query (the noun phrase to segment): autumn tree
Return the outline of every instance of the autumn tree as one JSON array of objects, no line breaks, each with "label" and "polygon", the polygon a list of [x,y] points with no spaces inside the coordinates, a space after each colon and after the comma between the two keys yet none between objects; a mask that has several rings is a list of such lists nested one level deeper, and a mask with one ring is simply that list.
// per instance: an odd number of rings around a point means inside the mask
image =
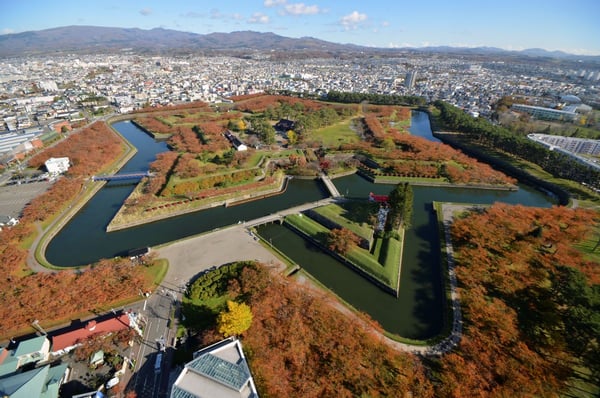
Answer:
[{"label": "autumn tree", "polygon": [[329,249],[335,252],[339,253],[343,255],[353,248],[357,246],[360,238],[350,230],[346,228],[335,228],[330,231],[327,238],[327,242]]},{"label": "autumn tree", "polygon": [[464,318],[464,334],[458,349],[441,360],[440,388],[437,393],[441,397],[483,396],[552,396],[568,388],[567,381],[573,374],[572,364],[583,365],[590,369],[594,378],[599,374],[598,347],[600,299],[600,268],[585,258],[575,245],[587,236],[599,216],[591,210],[560,208],[542,209],[496,204],[455,220],[452,227],[452,241],[455,249],[456,269]]},{"label": "autumn tree", "polygon": [[[349,316],[342,311],[331,296],[268,271],[266,265],[245,266],[238,277],[242,295],[247,296],[254,313],[253,325],[244,333],[244,348],[251,353],[248,358],[260,396],[317,398],[322,397],[409,397],[420,398],[433,397],[433,388],[419,359],[411,354],[395,351],[372,331],[382,331],[379,325],[364,316]],[[204,334],[203,344],[211,344],[222,337],[210,331]]]},{"label": "autumn tree", "polygon": [[294,145],[296,144],[298,140],[298,136],[297,133],[292,130],[288,130],[287,133],[288,140],[289,144]]},{"label": "autumn tree", "polygon": [[229,300],[227,302],[227,310],[220,313],[217,319],[218,330],[226,337],[242,334],[244,332],[250,327],[253,317],[250,307],[244,303],[239,303]]}]

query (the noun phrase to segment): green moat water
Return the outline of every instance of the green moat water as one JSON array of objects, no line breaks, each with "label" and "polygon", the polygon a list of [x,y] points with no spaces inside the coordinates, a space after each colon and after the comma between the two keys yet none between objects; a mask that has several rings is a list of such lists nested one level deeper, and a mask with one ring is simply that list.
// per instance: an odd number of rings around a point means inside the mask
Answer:
[{"label": "green moat water", "polygon": [[[554,203],[552,199],[529,187],[521,185],[519,191],[503,191],[429,187],[414,187],[414,205],[412,227],[406,231],[399,299],[383,292],[326,254],[321,252],[284,227],[271,225],[260,227],[260,233],[271,238],[272,243],[347,302],[367,313],[387,330],[405,337],[422,339],[434,336],[440,332],[444,315],[437,224],[432,208],[432,201],[475,203],[492,203],[497,201],[532,206],[548,207]],[[106,184],[88,203],[52,240],[46,250],[46,258],[55,265],[69,267],[91,263],[100,259],[122,255],[132,248],[152,246],[209,231],[244,220],[250,220],[287,208],[323,198],[327,195],[319,182],[308,180],[292,180],[286,192],[277,196],[228,208],[220,207],[193,213],[121,231],[106,233],[105,228],[133,189],[133,185]],[[130,122],[120,122],[112,125],[139,150],[136,155],[120,172],[145,171],[158,153],[167,150],[165,144],[156,142]],[[366,198],[369,192],[387,194],[393,186],[373,184],[353,174],[333,181],[343,196]],[[432,139],[427,115],[421,112],[413,112],[411,133]]]}]

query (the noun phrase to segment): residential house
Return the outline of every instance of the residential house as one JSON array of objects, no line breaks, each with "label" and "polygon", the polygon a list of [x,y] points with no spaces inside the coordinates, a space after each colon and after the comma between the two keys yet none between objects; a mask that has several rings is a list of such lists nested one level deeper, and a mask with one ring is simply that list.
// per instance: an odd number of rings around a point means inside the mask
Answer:
[{"label": "residential house", "polygon": [[72,330],[58,335],[52,336],[52,352],[56,354],[61,354],[70,351],[75,348],[83,341],[96,334],[106,334],[126,329],[130,327],[130,318],[128,314],[123,314],[101,321],[92,320],[86,323],[84,327]]},{"label": "residential house", "polygon": [[68,380],[70,372],[67,363],[55,366],[47,365],[23,372],[17,373],[13,373],[9,375],[0,377],[0,396],[7,398],[58,398],[61,385]]},{"label": "residential house", "polygon": [[[13,352],[5,348],[0,348],[0,396],[8,398],[58,398],[60,386],[68,379],[70,371],[67,364],[52,366],[48,364],[32,368],[31,367],[47,361],[49,356],[50,348],[50,341],[44,336],[39,336],[27,340],[21,341]],[[25,365],[31,365],[26,367],[28,370],[23,371]]]}]

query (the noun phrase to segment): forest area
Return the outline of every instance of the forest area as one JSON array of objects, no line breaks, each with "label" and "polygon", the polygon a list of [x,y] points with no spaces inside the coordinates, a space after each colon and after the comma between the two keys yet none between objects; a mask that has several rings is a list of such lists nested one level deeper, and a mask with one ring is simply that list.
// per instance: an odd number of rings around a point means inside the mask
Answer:
[{"label": "forest area", "polygon": [[6,338],[28,331],[30,323],[36,318],[43,324],[95,309],[102,304],[130,297],[132,293],[149,286],[144,273],[131,266],[130,259],[102,260],[84,272],[65,271],[42,273],[32,273],[26,263],[28,252],[27,242],[31,242],[37,233],[37,226],[50,221],[80,193],[86,179],[109,165],[124,153],[124,145],[120,138],[104,123],[97,122],[70,136],[58,144],[34,156],[30,161],[31,167],[40,167],[48,158],[68,155],[72,165],[68,172],[54,183],[50,189],[30,202],[25,208],[19,224],[9,229],[5,228],[0,233],[0,269],[6,280],[0,288],[0,296],[6,305],[0,306],[0,336]]},{"label": "forest area", "polygon": [[588,184],[593,188],[600,189],[600,171],[596,169],[575,161],[569,156],[559,151],[551,151],[547,148],[529,139],[525,135],[491,123],[483,118],[475,118],[467,114],[460,109],[442,101],[437,101],[433,104],[440,112],[440,118],[447,129],[460,132],[471,141],[476,144],[494,150],[499,150],[526,160],[536,164],[546,171],[557,177]]},{"label": "forest area", "polygon": [[[427,378],[425,368],[418,358],[411,354],[396,352],[383,341],[375,331],[381,331],[380,327],[363,316],[357,319],[339,311],[332,296],[303,284],[293,283],[281,275],[272,273],[265,265],[249,262],[235,272],[224,272],[220,275],[209,274],[190,287],[193,296],[202,298],[224,296],[229,300],[247,304],[251,309],[253,317],[250,327],[240,335],[261,397],[278,397],[289,396],[318,397],[394,396],[433,397],[433,385]],[[193,324],[194,320],[203,321],[202,327],[201,344],[205,345],[219,340],[221,335],[214,320],[207,329],[206,319],[217,319],[219,313],[225,310],[225,303],[210,310],[201,300],[188,302],[184,307],[188,327],[198,331],[199,324]]]},{"label": "forest area", "polygon": [[600,270],[597,263],[589,258],[589,254],[576,248],[576,243],[588,238],[600,220],[595,211],[560,207],[546,209],[496,204],[491,207],[456,220],[452,227],[452,239],[455,250],[456,270],[465,322],[465,332],[457,351],[442,357],[440,375],[442,396],[560,396],[561,392],[568,390],[573,379],[582,378],[581,368],[587,369],[592,384],[600,385]]}]

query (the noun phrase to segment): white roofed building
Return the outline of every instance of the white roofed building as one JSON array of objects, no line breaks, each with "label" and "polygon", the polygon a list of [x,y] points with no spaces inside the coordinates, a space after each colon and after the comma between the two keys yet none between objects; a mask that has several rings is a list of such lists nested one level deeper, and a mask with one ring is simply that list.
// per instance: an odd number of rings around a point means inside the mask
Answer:
[{"label": "white roofed building", "polygon": [[177,378],[171,390],[170,398],[206,398],[210,397],[231,398],[258,398],[258,394],[239,340],[234,337],[230,337],[196,352],[193,360],[186,364],[184,368]]},{"label": "white roofed building", "polygon": [[45,166],[48,172],[52,174],[61,174],[67,171],[70,166],[70,162],[68,157],[62,157],[60,158],[50,158],[45,162]]}]

